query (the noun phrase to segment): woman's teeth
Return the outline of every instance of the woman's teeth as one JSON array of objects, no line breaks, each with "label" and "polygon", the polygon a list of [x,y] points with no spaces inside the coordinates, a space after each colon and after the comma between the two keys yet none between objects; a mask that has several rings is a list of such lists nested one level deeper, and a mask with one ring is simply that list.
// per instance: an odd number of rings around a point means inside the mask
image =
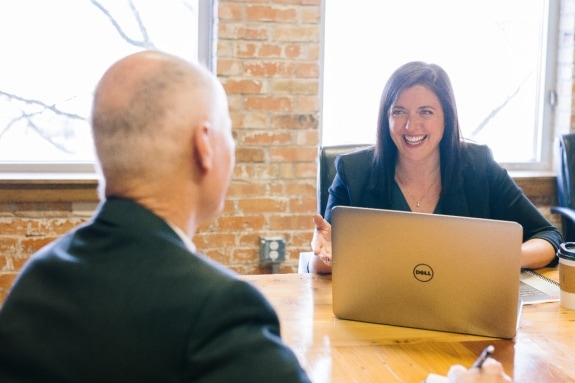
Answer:
[{"label": "woman's teeth", "polygon": [[426,137],[426,135],[421,135],[417,136],[404,136],[405,141],[409,144],[415,145],[423,141]]}]

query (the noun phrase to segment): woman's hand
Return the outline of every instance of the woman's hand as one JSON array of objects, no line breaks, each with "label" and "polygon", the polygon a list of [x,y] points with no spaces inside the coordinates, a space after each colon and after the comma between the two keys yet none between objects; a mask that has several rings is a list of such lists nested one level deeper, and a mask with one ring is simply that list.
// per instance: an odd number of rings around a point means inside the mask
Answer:
[{"label": "woman's hand", "polygon": [[315,227],[311,245],[313,251],[315,256],[310,262],[310,271],[314,271],[320,273],[331,273],[331,226],[320,214],[315,214],[313,217]]}]

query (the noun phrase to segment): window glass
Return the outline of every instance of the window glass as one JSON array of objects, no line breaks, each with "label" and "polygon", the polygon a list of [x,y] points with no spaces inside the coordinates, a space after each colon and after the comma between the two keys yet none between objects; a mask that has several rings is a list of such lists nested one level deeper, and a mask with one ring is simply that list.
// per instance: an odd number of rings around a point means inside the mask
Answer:
[{"label": "window glass", "polygon": [[550,75],[554,66],[547,62],[547,57],[556,57],[547,41],[553,37],[547,33],[548,21],[552,14],[548,12],[553,1],[539,0],[490,0],[480,1],[440,0],[407,0],[391,2],[357,0],[352,2],[325,1],[324,71],[322,105],[322,145],[375,142],[376,127],[380,96],[386,81],[394,70],[406,62],[416,60],[436,63],[445,69],[451,78],[455,93],[463,136],[471,141],[490,145],[498,162],[534,168],[548,165],[549,159],[543,147],[551,135],[550,118],[551,108],[545,103],[552,81]]},{"label": "window glass", "polygon": [[[158,49],[172,53],[193,61],[198,61],[200,33],[198,19],[200,0],[13,0],[0,2],[0,50],[2,54],[2,70],[0,74],[0,161],[4,166],[12,164],[92,164],[94,160],[89,122],[92,91],[104,71],[116,60],[128,54],[145,49]],[[201,0],[204,6],[212,3]]]}]

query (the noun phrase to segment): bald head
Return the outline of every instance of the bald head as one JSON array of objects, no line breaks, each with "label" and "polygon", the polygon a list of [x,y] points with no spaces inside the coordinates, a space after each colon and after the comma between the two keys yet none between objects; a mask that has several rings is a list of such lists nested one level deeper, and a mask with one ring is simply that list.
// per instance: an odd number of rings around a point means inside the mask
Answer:
[{"label": "bald head", "polygon": [[220,120],[227,118],[227,102],[222,87],[212,74],[204,68],[181,59],[158,51],[144,51],[129,56],[117,62],[104,74],[95,91],[92,115],[92,126],[95,145],[101,169],[106,182],[106,194],[120,195],[138,185],[165,181],[165,177],[173,177],[178,172],[187,172],[186,166],[190,164],[191,146],[190,133],[206,121],[214,130],[223,125]]}]

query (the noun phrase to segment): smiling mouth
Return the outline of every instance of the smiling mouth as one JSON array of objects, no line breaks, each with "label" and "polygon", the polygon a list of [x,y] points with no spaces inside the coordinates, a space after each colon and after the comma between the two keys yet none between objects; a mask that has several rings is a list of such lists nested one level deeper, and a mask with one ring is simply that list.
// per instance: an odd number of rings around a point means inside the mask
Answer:
[{"label": "smiling mouth", "polygon": [[416,136],[404,136],[404,139],[407,144],[412,145],[416,145],[420,143],[426,138],[427,138],[427,135],[420,135]]}]

